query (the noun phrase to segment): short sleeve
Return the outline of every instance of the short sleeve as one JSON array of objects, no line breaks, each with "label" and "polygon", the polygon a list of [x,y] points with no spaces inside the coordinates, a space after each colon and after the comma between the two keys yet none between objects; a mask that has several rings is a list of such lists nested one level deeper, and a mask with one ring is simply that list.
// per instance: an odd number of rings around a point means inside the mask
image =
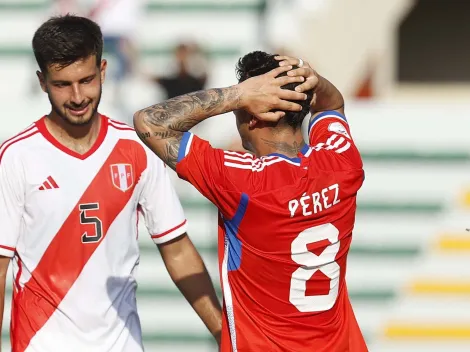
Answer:
[{"label": "short sleeve", "polygon": [[325,111],[312,117],[309,126],[308,132],[310,145],[314,150],[319,151],[323,150],[329,152],[332,156],[342,158],[347,160],[351,163],[353,167],[362,168],[362,162],[360,154],[351,135],[349,125],[345,116],[336,111]]},{"label": "short sleeve", "polygon": [[226,168],[225,153],[229,153],[221,149],[213,148],[208,142],[187,131],[183,136],[180,146],[176,169],[178,176],[192,184],[198,191],[218,208],[224,216],[231,218],[235,213],[239,203],[241,194],[233,180],[236,176],[231,174],[229,168]]},{"label": "short sleeve", "polygon": [[183,234],[187,231],[187,223],[182,206],[171,181],[166,167],[161,160],[154,155],[147,151],[148,166],[143,177],[143,187],[139,202],[140,210],[143,214],[146,226],[153,240],[157,244],[161,244],[169,241]]},{"label": "short sleeve", "polygon": [[24,208],[24,179],[18,159],[14,159],[8,152],[3,154],[2,159],[0,159],[0,222],[1,226],[0,235],[0,255],[8,257],[13,257],[15,253],[20,233],[20,229]]}]

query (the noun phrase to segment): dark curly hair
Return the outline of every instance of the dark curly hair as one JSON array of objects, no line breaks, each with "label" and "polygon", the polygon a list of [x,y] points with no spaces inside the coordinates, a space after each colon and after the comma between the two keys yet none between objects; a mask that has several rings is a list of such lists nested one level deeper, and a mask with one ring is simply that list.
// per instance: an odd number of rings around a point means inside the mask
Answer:
[{"label": "dark curly hair", "polygon": [[[279,61],[275,59],[276,54],[271,54],[261,51],[254,51],[239,59],[236,68],[237,81],[242,82],[252,77],[264,74],[278,67],[279,67]],[[313,97],[313,91],[306,92],[307,96],[307,100],[303,101],[294,101],[302,106],[302,110],[298,112],[287,111],[284,117],[278,122],[281,124],[286,124],[295,129],[300,128],[305,117],[309,112],[310,106],[310,102]],[[292,83],[282,87],[283,89],[294,90],[298,83]],[[284,76],[288,74],[285,72],[278,76]],[[297,68],[297,65],[292,67]]]},{"label": "dark curly hair", "polygon": [[98,67],[100,65],[103,49],[103,39],[100,27],[94,22],[86,18],[67,14],[69,15],[53,17],[42,24],[35,33],[32,42],[33,51],[37,62],[42,72],[47,74],[47,69],[49,65],[56,64],[60,67],[65,67],[81,59],[85,59],[91,55],[95,55]]}]

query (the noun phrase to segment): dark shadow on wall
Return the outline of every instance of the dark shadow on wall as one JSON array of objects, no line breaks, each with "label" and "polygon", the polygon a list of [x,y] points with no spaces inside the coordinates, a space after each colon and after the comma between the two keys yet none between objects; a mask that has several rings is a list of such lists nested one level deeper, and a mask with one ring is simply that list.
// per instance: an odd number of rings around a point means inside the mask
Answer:
[{"label": "dark shadow on wall", "polygon": [[416,5],[399,26],[398,61],[398,82],[420,83],[449,83],[470,82],[470,1],[462,0],[419,0]]}]

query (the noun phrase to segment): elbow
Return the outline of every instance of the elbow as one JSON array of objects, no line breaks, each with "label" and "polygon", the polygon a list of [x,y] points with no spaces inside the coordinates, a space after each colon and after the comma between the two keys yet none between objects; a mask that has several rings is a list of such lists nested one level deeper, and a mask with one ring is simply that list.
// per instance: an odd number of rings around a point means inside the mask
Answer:
[{"label": "elbow", "polygon": [[139,110],[134,114],[133,119],[133,123],[135,131],[140,139],[141,139],[141,141],[148,145],[147,139],[151,136],[152,131],[150,127],[146,122],[146,112],[143,110]]},{"label": "elbow", "polygon": [[143,126],[145,126],[145,112],[142,110],[140,110],[133,114],[133,124],[136,131],[142,131]]}]

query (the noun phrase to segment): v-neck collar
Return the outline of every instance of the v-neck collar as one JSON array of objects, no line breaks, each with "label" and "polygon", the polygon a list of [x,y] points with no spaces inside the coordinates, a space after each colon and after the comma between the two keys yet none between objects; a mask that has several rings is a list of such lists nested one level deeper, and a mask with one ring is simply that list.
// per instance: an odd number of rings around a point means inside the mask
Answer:
[{"label": "v-neck collar", "polygon": [[81,160],[85,160],[95,152],[101,145],[105,139],[107,133],[108,127],[108,122],[106,116],[99,114],[101,121],[99,134],[93,145],[86,153],[82,154],[76,152],[65,146],[56,139],[49,131],[46,126],[45,122],[46,116],[44,116],[39,120],[35,123],[37,128],[44,138],[50,142],[53,146],[65,153],[71,156]]}]

